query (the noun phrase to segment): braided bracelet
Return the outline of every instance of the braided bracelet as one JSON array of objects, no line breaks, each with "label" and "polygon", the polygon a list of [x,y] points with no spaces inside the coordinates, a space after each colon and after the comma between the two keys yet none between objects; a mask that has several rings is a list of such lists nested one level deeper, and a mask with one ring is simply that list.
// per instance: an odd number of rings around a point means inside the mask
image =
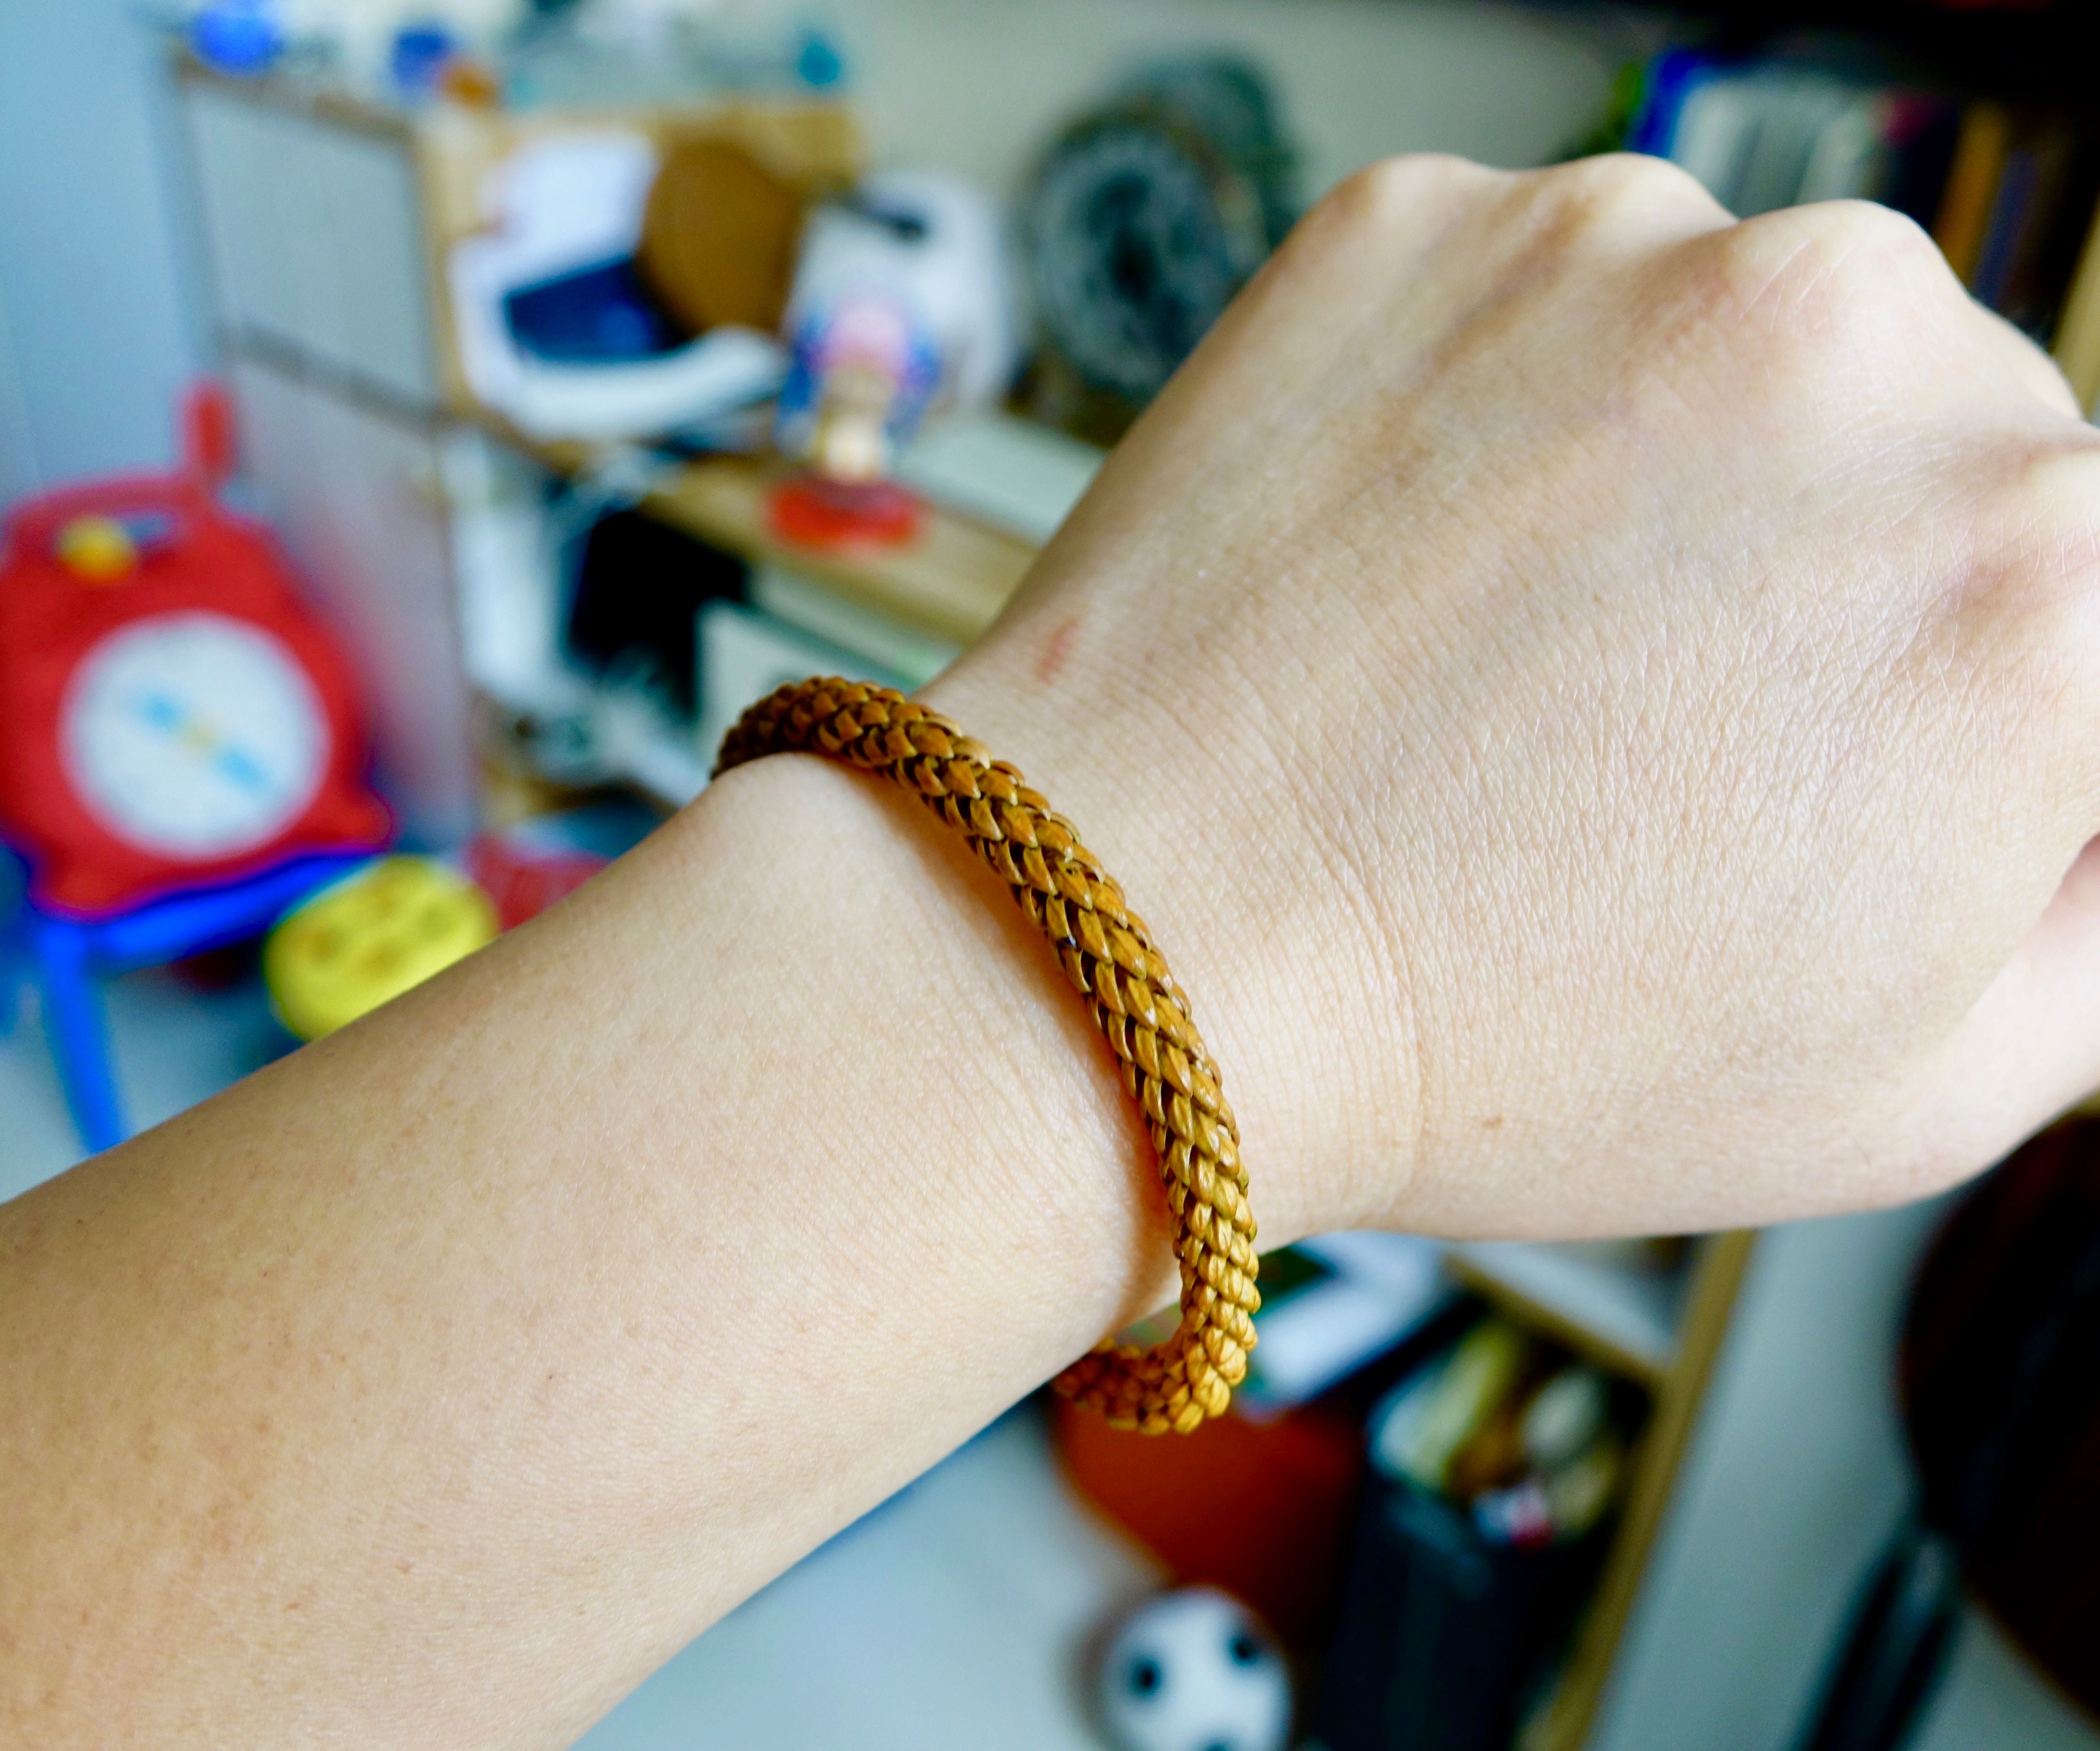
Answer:
[{"label": "braided bracelet", "polygon": [[777,752],[814,752],[889,778],[923,799],[1009,886],[1020,906],[1054,947],[1120,1063],[1125,1087],[1140,1107],[1153,1141],[1176,1231],[1181,1319],[1172,1338],[1149,1350],[1109,1341],[1061,1374],[1054,1389],[1116,1424],[1150,1433],[1187,1432],[1224,1409],[1255,1341],[1255,1233],[1235,1122],[1183,995],[1144,924],[1071,827],[1007,763],[996,761],[946,719],[887,687],[818,677],[781,689],[747,712],[723,740],[717,773]]}]

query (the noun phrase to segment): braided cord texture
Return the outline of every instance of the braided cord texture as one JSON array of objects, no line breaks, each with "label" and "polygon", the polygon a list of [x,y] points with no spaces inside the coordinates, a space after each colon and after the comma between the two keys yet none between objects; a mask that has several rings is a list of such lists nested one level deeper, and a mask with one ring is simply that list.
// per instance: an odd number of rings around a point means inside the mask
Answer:
[{"label": "braided cord texture", "polygon": [[1171,1339],[1151,1349],[1107,1342],[1060,1374],[1054,1389],[1116,1424],[1149,1433],[1186,1432],[1225,1409],[1231,1389],[1244,1378],[1257,1309],[1255,1233],[1235,1122],[1183,995],[1141,920],[1071,827],[1008,765],[940,716],[885,687],[822,677],[783,687],[747,712],[723,740],[717,773],[777,752],[811,752],[887,778],[921,799],[1008,884],[1022,910],[1052,945],[1118,1061],[1126,1087],[1141,1109],[1154,1144],[1174,1225],[1180,1280],[1180,1323]]}]

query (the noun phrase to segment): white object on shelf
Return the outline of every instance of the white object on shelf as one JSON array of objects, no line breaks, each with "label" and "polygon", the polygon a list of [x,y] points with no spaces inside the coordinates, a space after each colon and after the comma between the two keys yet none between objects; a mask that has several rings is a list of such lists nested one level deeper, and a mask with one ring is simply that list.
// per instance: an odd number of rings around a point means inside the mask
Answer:
[{"label": "white object on shelf", "polygon": [[1295,1250],[1326,1266],[1334,1274],[1282,1295],[1256,1316],[1258,1338],[1248,1379],[1238,1401],[1243,1414],[1257,1419],[1286,1409],[1323,1392],[1401,1340],[1442,1307],[1454,1293],[1441,1269],[1442,1246],[1418,1236],[1361,1230],[1318,1236],[1295,1243]]},{"label": "white object on shelf", "polygon": [[894,471],[897,479],[942,507],[1038,545],[1048,541],[1086,491],[1100,467],[1105,452],[1040,424],[998,412],[959,413],[931,421],[900,456]]},{"label": "white object on shelf", "polygon": [[1681,1279],[1675,1275],[1648,1272],[1604,1262],[1577,1246],[1494,1242],[1454,1243],[1449,1252],[1478,1274],[1595,1338],[1608,1348],[1656,1373],[1667,1368],[1674,1352]]},{"label": "white object on shelf", "polygon": [[902,678],[880,664],[765,614],[729,602],[705,603],[698,615],[699,716],[695,756],[709,766],[722,738],[745,709],[782,686],[818,673],[897,686]]},{"label": "white object on shelf", "polygon": [[585,365],[558,364],[532,357],[515,341],[505,311],[505,299],[520,289],[633,254],[657,161],[654,146],[632,132],[606,131],[562,135],[523,147],[490,171],[483,196],[493,229],[453,245],[448,275],[461,369],[475,395],[536,439],[611,439],[646,436],[711,418],[774,393],[786,374],[786,353],[775,340],[755,330],[725,324],[660,357],[629,363]]},{"label": "white object on shelf", "polygon": [[562,589],[558,551],[560,534],[545,510],[545,473],[517,451],[496,443],[477,428],[462,427],[446,434],[442,451],[457,585],[461,664],[473,686],[514,711],[554,714],[578,708],[587,689],[567,668],[559,638]]},{"label": "white object on shelf", "polygon": [[610,687],[594,689],[588,710],[590,742],[598,763],[605,775],[629,782],[646,794],[676,808],[697,796],[708,780],[708,763],[670,721],[657,703],[645,693]]},{"label": "white object on shelf", "polygon": [[874,294],[902,309],[940,355],[937,404],[960,408],[989,407],[1007,390],[1021,362],[1014,279],[998,204],[972,179],[938,170],[894,170],[871,173],[845,199],[823,202],[812,210],[804,227],[783,333],[792,337],[845,301]]},{"label": "white object on shelf", "polygon": [[770,563],[754,567],[748,588],[752,605],[774,618],[827,641],[896,676],[907,690],[924,685],[953,662],[960,651],[957,644],[906,628],[888,615],[845,599],[832,588]]}]

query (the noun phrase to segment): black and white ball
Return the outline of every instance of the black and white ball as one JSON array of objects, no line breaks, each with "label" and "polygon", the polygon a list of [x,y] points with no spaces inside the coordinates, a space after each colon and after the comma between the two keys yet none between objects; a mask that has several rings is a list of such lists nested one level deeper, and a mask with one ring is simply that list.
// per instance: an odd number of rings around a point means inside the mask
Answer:
[{"label": "black and white ball", "polygon": [[1285,1751],[1293,1714],[1290,1682],[1284,1661],[1244,1608],[1226,1594],[1211,1588],[1191,1588],[1162,1594],[1140,1607],[1124,1621],[1107,1645],[1096,1678],[1096,1700],[1101,1722],[1119,1751]]}]

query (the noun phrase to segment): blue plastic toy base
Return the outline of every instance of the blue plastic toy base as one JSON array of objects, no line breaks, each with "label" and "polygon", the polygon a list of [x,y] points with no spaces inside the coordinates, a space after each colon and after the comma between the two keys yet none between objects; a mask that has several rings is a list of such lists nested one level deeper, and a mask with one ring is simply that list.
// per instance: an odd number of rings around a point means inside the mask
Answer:
[{"label": "blue plastic toy base", "polygon": [[11,930],[0,933],[0,1003],[11,1005],[15,984],[7,962],[24,955],[34,970],[42,996],[46,1028],[72,1116],[86,1148],[99,1153],[129,1135],[112,1067],[99,987],[102,975],[176,961],[250,939],[261,933],[298,902],[368,859],[370,852],[297,857],[230,884],[179,891],[119,913],[92,918],[69,917],[25,902]]}]

